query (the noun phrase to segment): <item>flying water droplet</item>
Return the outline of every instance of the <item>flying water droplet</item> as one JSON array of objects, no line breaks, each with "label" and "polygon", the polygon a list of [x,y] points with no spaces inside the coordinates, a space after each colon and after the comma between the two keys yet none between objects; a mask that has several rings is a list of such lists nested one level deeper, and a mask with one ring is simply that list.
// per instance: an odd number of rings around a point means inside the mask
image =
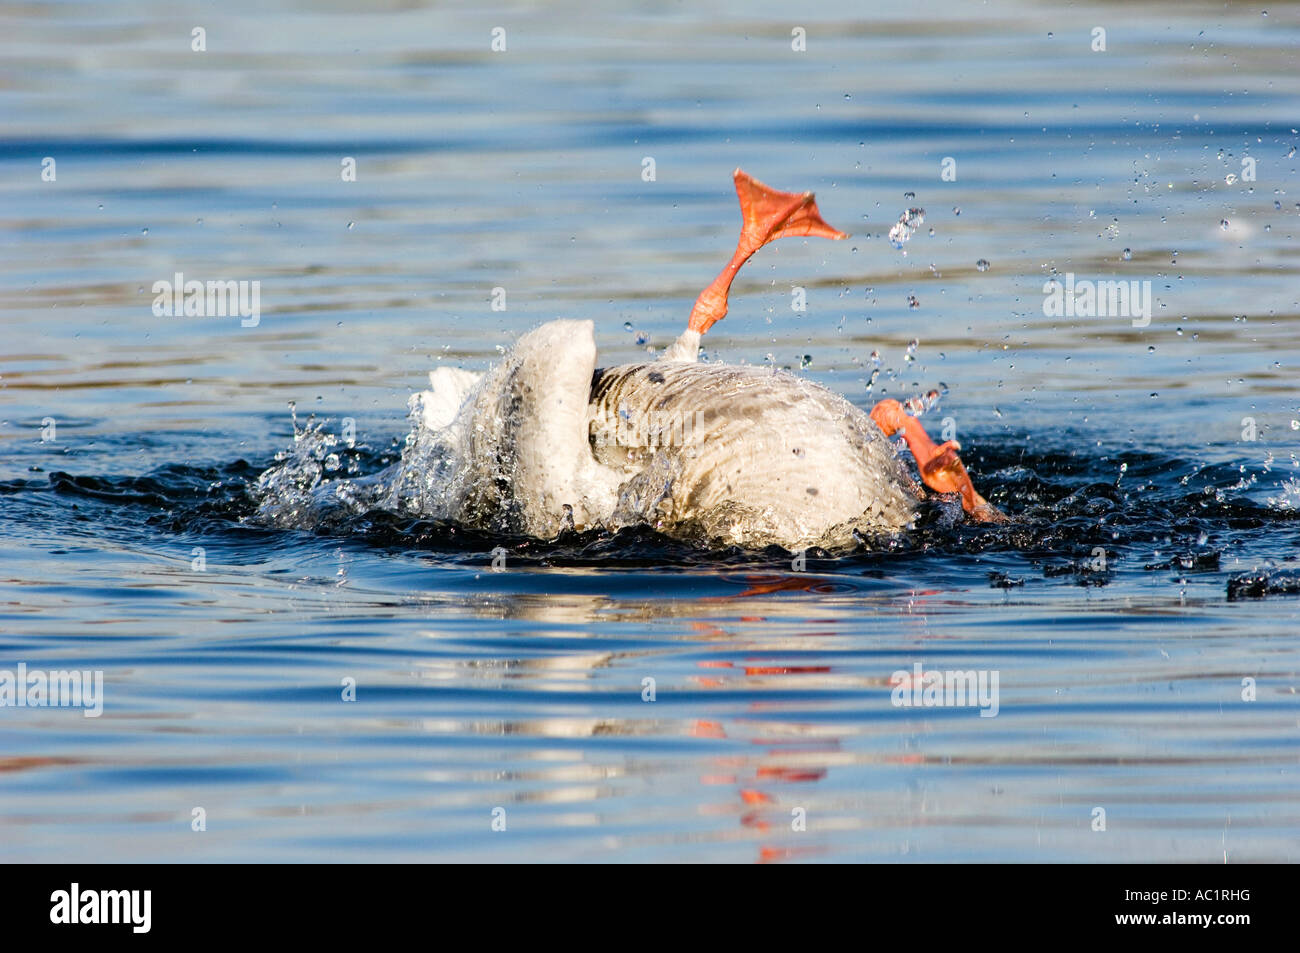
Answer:
[{"label": "flying water droplet", "polygon": [[986,272],[990,267],[990,262],[986,259],[982,258],[976,261],[977,270],[980,272]]},{"label": "flying water droplet", "polygon": [[900,248],[909,241],[916,230],[925,222],[925,211],[921,208],[910,208],[900,215],[898,222],[891,227],[888,237],[891,244],[896,248]]},{"label": "flying water droplet", "polygon": [[888,239],[891,245],[896,249],[900,249],[911,239],[911,230],[901,221],[892,225],[888,235]]}]

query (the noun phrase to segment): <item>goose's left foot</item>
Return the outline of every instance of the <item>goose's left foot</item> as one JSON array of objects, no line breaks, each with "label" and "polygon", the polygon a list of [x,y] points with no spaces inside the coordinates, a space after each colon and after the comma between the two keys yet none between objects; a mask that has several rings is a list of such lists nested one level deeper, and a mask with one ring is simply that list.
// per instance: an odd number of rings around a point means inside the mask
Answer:
[{"label": "goose's left foot", "polygon": [[943,493],[959,493],[965,511],[980,522],[1003,522],[1008,518],[989,503],[976,491],[964,466],[957,453],[959,446],[955,441],[947,441],[941,445],[935,445],[917,418],[908,414],[897,400],[888,399],[880,402],[872,409],[870,416],[886,435],[891,437],[900,430],[918,466],[923,481],[933,490]]}]

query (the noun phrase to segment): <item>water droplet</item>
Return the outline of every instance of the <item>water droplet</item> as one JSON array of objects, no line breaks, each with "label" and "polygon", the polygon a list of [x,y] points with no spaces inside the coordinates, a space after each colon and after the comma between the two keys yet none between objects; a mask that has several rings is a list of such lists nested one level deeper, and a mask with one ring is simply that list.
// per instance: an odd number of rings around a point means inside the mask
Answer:
[{"label": "water droplet", "polygon": [[649,340],[649,335],[644,331],[636,333],[635,343],[640,346],[647,344]]},{"label": "water droplet", "polygon": [[956,216],[960,216],[961,212],[961,207],[953,207],[953,214]]},{"label": "water droplet", "polygon": [[352,230],[354,227],[354,222],[349,221],[346,226],[348,230]]},{"label": "water droplet", "polygon": [[812,358],[811,355],[806,354],[801,357],[800,366],[802,368],[806,368],[810,366],[812,362]]},{"label": "water droplet", "polygon": [[909,201],[915,198],[915,192],[909,191],[903,194],[904,199]]},{"label": "water droplet", "polygon": [[1154,353],[1156,349],[1155,349],[1154,345],[1150,345],[1147,349],[1148,353]]},{"label": "water droplet", "polygon": [[1222,230],[1227,231],[1231,225],[1227,219],[1222,219],[1219,224]]},{"label": "water droplet", "polygon": [[909,241],[915,231],[923,224],[925,213],[923,208],[910,208],[901,214],[898,221],[891,228],[888,235],[889,240],[892,246],[901,249],[903,245]]},{"label": "water droplet", "polygon": [[1125,248],[1122,253],[1122,258],[1126,261],[1131,260],[1132,256],[1131,248]]},{"label": "water droplet", "polygon": [[141,229],[141,235],[146,237],[149,233],[149,229],[146,227]]},{"label": "water droplet", "polygon": [[920,305],[919,299],[913,295],[908,295],[908,302],[909,308],[914,309],[918,309]]},{"label": "water droplet", "polygon": [[980,272],[986,272],[990,267],[990,262],[986,259],[982,258],[976,261],[977,270]]},{"label": "water droplet", "polygon": [[630,321],[626,321],[624,324],[625,331],[631,332],[633,329],[633,325]]}]

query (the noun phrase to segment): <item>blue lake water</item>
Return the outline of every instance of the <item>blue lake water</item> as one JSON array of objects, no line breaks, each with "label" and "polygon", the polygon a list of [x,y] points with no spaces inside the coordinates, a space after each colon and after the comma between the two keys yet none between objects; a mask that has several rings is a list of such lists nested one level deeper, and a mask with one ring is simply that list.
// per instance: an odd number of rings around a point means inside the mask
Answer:
[{"label": "blue lake water", "polygon": [[[9,861],[1292,861],[1300,859],[1300,202],[1300,9],[1293,5],[925,3],[874,11],[861,4],[623,5],[619,12],[566,3],[455,10],[412,3],[42,3],[0,10],[0,668],[102,670],[104,713],[0,706],[0,858]],[[729,174],[737,165],[779,189],[810,190],[848,242],[788,239],[760,252],[736,281],[730,315],[704,339],[711,360],[789,365],[867,408],[882,397],[948,390],[926,425],[952,424],[979,489],[1015,517],[1008,527],[951,526],[936,512],[890,547],[843,556],[701,551],[644,532],[547,542],[496,538],[379,514],[318,533],[257,526],[249,489],[310,414],[335,434],[350,417],[357,436],[344,464],[371,473],[395,458],[408,431],[406,401],[439,363],[481,371],[525,330],[554,317],[592,318],[603,364],[633,361],[672,342],[700,291],[731,254],[739,219]],[[186,278],[260,281],[261,320],[154,315],[154,282]],[[1000,708],[894,706],[889,678],[919,662],[927,669],[997,672]],[[1150,321],[1044,313],[1052,278],[1151,282]],[[925,223],[901,250],[886,235],[906,208],[925,208]]]}]

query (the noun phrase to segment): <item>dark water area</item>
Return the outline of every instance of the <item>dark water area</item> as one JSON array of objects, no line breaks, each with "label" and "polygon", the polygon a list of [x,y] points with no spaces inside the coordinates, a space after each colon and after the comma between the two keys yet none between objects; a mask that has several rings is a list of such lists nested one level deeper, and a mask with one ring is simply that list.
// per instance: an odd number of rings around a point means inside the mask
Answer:
[{"label": "dark water area", "polygon": [[[52,3],[0,12],[0,668],[102,670],[104,712],[0,706],[0,859],[40,860],[1005,861],[1293,861],[1300,857],[1300,250],[1298,10],[1193,4],[819,6],[795,15],[776,4],[589,12],[579,4],[458,11],[404,4],[345,6]],[[376,474],[397,460],[408,432],[407,399],[439,364],[482,371],[526,330],[554,317],[592,318],[603,364],[643,360],[673,342],[698,292],[727,260],[739,221],[729,175],[738,165],[780,189],[814,189],[826,220],[854,234],[844,243],[788,239],[760,252],[737,280],[729,316],[704,338],[709,359],[790,367],[861,405],[944,389],[925,425],[955,431],[977,487],[1012,520],[983,526],[932,500],[909,531],[844,553],[704,549],[640,528],[531,541],[374,508],[270,525],[259,517],[259,477],[300,458],[285,500]],[[261,319],[155,315],[153,283],[185,277],[261,281]],[[997,674],[998,708],[896,705],[894,674],[924,668]],[[1053,281],[1150,281],[1150,319],[1048,313]],[[914,206],[926,220],[900,249],[888,232]]]}]

